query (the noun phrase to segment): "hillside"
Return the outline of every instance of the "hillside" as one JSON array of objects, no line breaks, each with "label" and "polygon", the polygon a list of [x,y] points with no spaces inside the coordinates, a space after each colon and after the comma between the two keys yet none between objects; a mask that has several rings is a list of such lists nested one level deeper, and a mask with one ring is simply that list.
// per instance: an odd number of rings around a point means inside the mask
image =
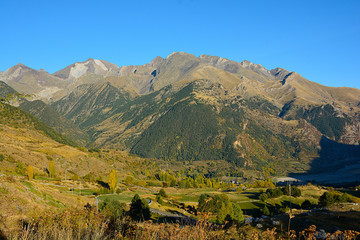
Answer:
[{"label": "hillside", "polygon": [[59,133],[35,117],[28,113],[18,108],[8,105],[9,104],[0,103],[0,123],[4,125],[17,128],[21,127],[22,128],[26,128],[35,130],[40,132],[44,135],[60,143],[72,146],[77,146],[77,144]]},{"label": "hillside", "polygon": [[24,101],[20,106],[20,108],[36,117],[50,127],[51,127],[74,142],[80,145],[84,146],[91,141],[90,137],[86,133],[82,131],[72,122],[62,116],[57,112],[49,106],[40,100],[36,100],[34,101]]},{"label": "hillside", "polygon": [[5,83],[6,82],[0,81],[0,97],[3,98],[7,96],[9,94],[14,94],[16,91]]},{"label": "hillside", "polygon": [[35,98],[40,99],[47,101],[51,100],[59,94],[61,95],[66,87],[66,81],[63,80],[50,74],[43,69],[39,70],[32,69],[20,63],[5,71],[0,77],[0,81],[2,81],[6,83],[17,91],[22,93],[34,95]]},{"label": "hillside", "polygon": [[144,157],[177,160],[224,160],[251,169],[260,169],[264,166],[272,166],[282,172],[304,172],[310,169],[311,162],[320,157],[321,141],[323,137],[342,144],[358,145],[360,140],[360,90],[349,88],[331,88],[309,81],[297,73],[280,68],[268,70],[261,65],[247,61],[237,62],[224,58],[206,55],[196,56],[187,53],[179,52],[170,55],[165,59],[158,57],[149,63],[141,66],[117,66],[102,60],[89,59],[84,62],[73,64],[53,74],[67,82],[66,91],[72,91],[60,99],[51,103],[51,107],[88,134],[92,140],[89,146],[110,148],[126,150]]},{"label": "hillside", "polygon": [[[74,207],[81,208],[87,203],[93,204],[95,200],[93,194],[101,189],[101,185],[96,183],[95,179],[107,178],[111,168],[119,171],[118,177],[124,178],[137,169],[139,164],[143,164],[144,160],[122,152],[110,153],[89,152],[81,148],[75,148],[68,145],[73,143],[24,111],[6,104],[0,104],[0,201],[1,231],[11,231],[19,227],[19,221],[26,221],[31,217],[46,210],[55,211],[61,209]],[[55,166],[55,177],[48,176],[49,164],[53,159]],[[32,166],[35,180],[29,182],[26,176],[29,166]]]},{"label": "hillside", "polygon": [[25,97],[20,94],[13,89],[4,82],[0,81],[0,98],[4,99],[4,102],[8,101],[12,106],[19,106],[23,110],[29,113],[37,118],[48,126],[59,132],[74,143],[84,146],[90,141],[90,137],[85,133],[79,129],[76,125],[67,119],[62,116],[48,105],[40,100],[30,101],[26,99],[32,97]]}]

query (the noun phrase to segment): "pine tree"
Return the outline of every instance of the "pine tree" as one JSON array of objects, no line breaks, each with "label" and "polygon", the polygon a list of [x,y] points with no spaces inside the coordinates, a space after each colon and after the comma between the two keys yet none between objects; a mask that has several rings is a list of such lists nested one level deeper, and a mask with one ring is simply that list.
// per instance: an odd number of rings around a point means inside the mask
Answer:
[{"label": "pine tree", "polygon": [[30,182],[33,178],[33,167],[30,165],[29,165],[27,171],[27,175]]},{"label": "pine tree", "polygon": [[261,210],[262,214],[267,216],[270,215],[270,212],[268,208],[266,207],[268,206],[263,206],[265,207]]},{"label": "pine tree", "polygon": [[233,208],[233,220],[239,223],[244,221],[244,218],[242,210],[239,204],[235,203],[232,204]]},{"label": "pine tree", "polygon": [[131,218],[136,221],[148,220],[151,217],[150,210],[148,203],[145,199],[141,199],[138,194],[135,194],[131,202],[130,211],[129,210],[130,216]]},{"label": "pine tree", "polygon": [[109,183],[110,189],[113,193],[114,192],[117,184],[117,177],[116,170],[114,169],[112,170],[111,170],[109,178]]}]

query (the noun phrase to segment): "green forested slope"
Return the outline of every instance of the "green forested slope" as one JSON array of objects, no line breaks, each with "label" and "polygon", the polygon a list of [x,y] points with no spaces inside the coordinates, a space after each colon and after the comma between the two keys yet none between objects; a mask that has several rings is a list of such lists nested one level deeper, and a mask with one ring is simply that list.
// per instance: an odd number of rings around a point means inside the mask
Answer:
[{"label": "green forested slope", "polygon": [[91,140],[88,134],[82,131],[73,123],[69,120],[65,118],[49,106],[40,100],[33,101],[29,101],[23,102],[20,106],[24,111],[28,112],[42,121],[50,127],[54,128],[54,129],[70,139],[74,142],[78,143],[84,146]]},{"label": "green forested slope", "polygon": [[39,120],[35,117],[28,113],[18,108],[8,105],[9,104],[0,103],[0,124],[11,126],[16,128],[19,127],[34,129],[43,133],[43,134],[60,143],[72,146],[77,146],[77,144],[61,134],[55,130]]}]

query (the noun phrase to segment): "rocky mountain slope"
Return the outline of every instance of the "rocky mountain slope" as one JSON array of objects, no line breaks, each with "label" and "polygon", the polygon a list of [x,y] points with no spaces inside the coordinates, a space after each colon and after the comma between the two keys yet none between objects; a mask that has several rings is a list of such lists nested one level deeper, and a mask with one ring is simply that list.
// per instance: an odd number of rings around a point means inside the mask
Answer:
[{"label": "rocky mountain slope", "polygon": [[186,53],[181,52],[171,54],[165,59],[158,57],[148,64],[137,66],[118,67],[108,62],[90,59],[82,63],[76,63],[52,75],[67,83],[66,90],[72,92],[51,104],[54,109],[88,133],[94,139],[90,146],[120,148],[145,157],[182,160],[223,159],[241,166],[256,168],[269,165],[289,171],[307,171],[312,161],[320,157],[321,139],[325,137],[339,143],[358,146],[360,139],[360,90],[352,88],[335,88],[323,86],[303,78],[300,74],[280,68],[268,70],[259,64],[255,64],[248,61],[238,62],[215,56],[202,55],[198,57]]},{"label": "rocky mountain slope", "polygon": [[50,74],[43,69],[39,70],[32,69],[20,63],[12,67],[7,70],[0,75],[0,80],[6,83],[17,91],[23,93],[29,94],[33,94],[34,98],[46,100],[52,99],[54,97],[65,89],[67,84],[63,79],[57,77]]}]

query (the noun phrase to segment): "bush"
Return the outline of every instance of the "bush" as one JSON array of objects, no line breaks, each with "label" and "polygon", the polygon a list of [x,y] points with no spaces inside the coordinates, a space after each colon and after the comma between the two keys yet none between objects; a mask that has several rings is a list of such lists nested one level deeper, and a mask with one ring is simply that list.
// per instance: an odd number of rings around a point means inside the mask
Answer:
[{"label": "bush", "polygon": [[92,153],[94,152],[99,153],[101,152],[100,149],[95,149],[97,148],[93,149],[88,149],[89,152]]},{"label": "bush", "polygon": [[124,181],[125,181],[125,184],[128,185],[132,185],[134,182],[134,178],[131,176],[127,176]]},{"label": "bush", "polygon": [[263,206],[265,207],[261,209],[262,214],[267,216],[270,215],[270,212],[268,208],[266,207],[268,206]]},{"label": "bush", "polygon": [[280,208],[279,211],[281,213],[287,213],[291,210],[290,209],[287,205],[286,207]]},{"label": "bush", "polygon": [[123,221],[124,215],[124,209],[127,205],[114,200],[105,199],[105,201],[101,202],[99,205],[99,211],[105,215],[107,219],[108,225],[108,229],[112,231],[117,231],[122,228]]},{"label": "bush", "polygon": [[94,174],[90,172],[91,173],[86,174],[83,178],[84,181],[87,182],[93,182],[94,180]]},{"label": "bush", "polygon": [[161,196],[159,195],[156,196],[156,200],[159,204],[163,205],[164,203],[164,202]]},{"label": "bush", "polygon": [[334,197],[336,202],[344,203],[347,202],[352,202],[351,197],[349,194],[345,193],[341,194],[336,194]]},{"label": "bush", "polygon": [[15,168],[15,172],[20,175],[25,175],[25,169],[22,163],[23,162],[18,162]]},{"label": "bush", "polygon": [[328,206],[333,204],[336,202],[341,203],[348,202],[352,202],[351,197],[349,194],[345,193],[341,194],[335,193],[335,191],[331,192],[325,192],[321,197],[320,195],[319,201],[320,205],[324,206]]},{"label": "bush", "polygon": [[266,193],[262,193],[261,195],[260,193],[259,199],[264,202],[265,201],[269,198],[267,194]]},{"label": "bush", "polygon": [[[295,186],[291,186],[291,196],[296,197],[300,197],[301,195],[301,190]],[[290,191],[290,185],[285,186],[287,187],[282,188],[283,194],[288,196],[290,194],[289,189]]]},{"label": "bush", "polygon": [[271,188],[266,190],[266,194],[267,194],[269,198],[276,198],[283,195],[283,191],[279,188]]},{"label": "bush", "polygon": [[104,213],[107,217],[109,217],[111,221],[115,221],[117,219],[122,218],[124,211],[124,206],[118,201],[106,199],[102,202],[100,202],[99,207],[99,211]]}]

